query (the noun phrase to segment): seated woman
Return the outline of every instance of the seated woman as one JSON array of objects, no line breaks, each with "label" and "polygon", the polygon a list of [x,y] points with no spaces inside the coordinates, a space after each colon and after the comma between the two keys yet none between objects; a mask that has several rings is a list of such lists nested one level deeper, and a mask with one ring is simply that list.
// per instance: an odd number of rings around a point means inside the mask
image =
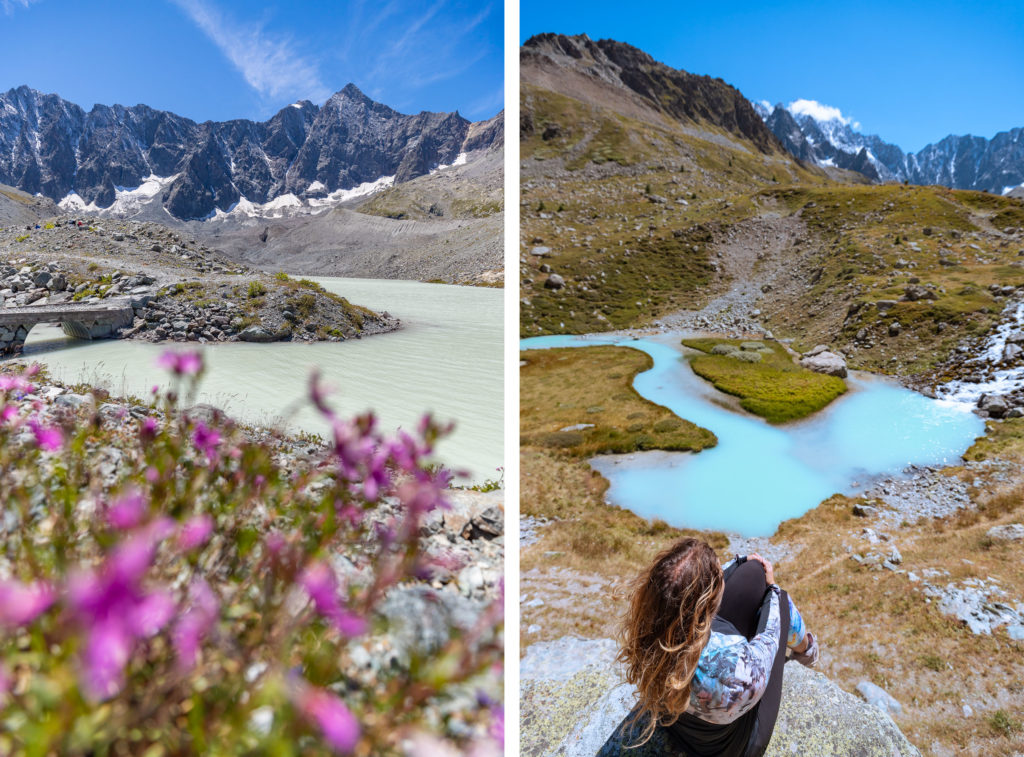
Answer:
[{"label": "seated woman", "polygon": [[812,667],[817,661],[818,647],[796,607],[774,581],[772,564],[757,555],[738,557],[721,567],[713,549],[703,541],[686,537],[658,556],[650,568],[637,579],[624,624],[623,645],[619,658],[626,666],[627,680],[638,688],[638,705],[618,730],[616,742],[627,748],[654,740],[682,755],[739,757],[761,755],[767,747],[780,706],[783,672],[787,647],[795,660]]}]

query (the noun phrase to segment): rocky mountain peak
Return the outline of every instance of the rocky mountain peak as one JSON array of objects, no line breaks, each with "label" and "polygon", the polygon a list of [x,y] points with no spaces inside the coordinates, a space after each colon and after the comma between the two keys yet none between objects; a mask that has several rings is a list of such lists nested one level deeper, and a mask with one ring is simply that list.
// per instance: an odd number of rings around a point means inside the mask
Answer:
[{"label": "rocky mountain peak", "polygon": [[[95,105],[88,112],[54,94],[43,94],[24,85],[0,95],[0,181],[32,194],[38,193],[74,209],[122,212],[115,203],[122,194],[132,195],[133,208],[140,200],[160,202],[167,211],[181,220],[206,219],[243,201],[262,204],[292,192],[298,198],[318,182],[330,193],[384,180],[402,182],[430,172],[438,165],[454,163],[469,132],[470,122],[456,112],[405,115],[367,96],[351,82],[320,107],[306,100],[287,106],[263,123],[244,119],[202,123],[146,106]],[[157,180],[158,195],[150,196],[142,185]]]},{"label": "rocky mountain peak", "polygon": [[820,165],[856,171],[874,181],[905,181],[912,184],[927,185],[936,184],[958,189],[972,189],[1006,195],[1024,184],[1024,127],[998,133],[991,139],[971,135],[949,136],[914,153],[909,153],[877,136],[862,134],[844,120],[816,118],[806,113],[794,113],[781,103],[770,109],[760,106],[757,111],[767,126],[789,152],[800,159]]}]

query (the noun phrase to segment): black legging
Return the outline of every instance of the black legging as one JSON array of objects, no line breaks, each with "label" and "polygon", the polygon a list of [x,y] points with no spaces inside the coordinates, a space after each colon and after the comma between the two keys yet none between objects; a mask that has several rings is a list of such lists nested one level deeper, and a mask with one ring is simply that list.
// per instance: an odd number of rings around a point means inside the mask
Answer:
[{"label": "black legging", "polygon": [[[734,625],[739,632],[749,640],[764,628],[768,618],[760,611],[768,587],[763,566],[758,561],[748,560],[736,568],[726,580],[722,602],[718,611],[718,616]],[[764,753],[771,737],[780,707],[784,667],[786,656],[786,644],[789,633],[789,603],[786,593],[782,592],[780,598],[780,633],[779,646],[765,691],[758,703],[745,717],[754,717],[755,725],[746,754],[752,757]]]}]

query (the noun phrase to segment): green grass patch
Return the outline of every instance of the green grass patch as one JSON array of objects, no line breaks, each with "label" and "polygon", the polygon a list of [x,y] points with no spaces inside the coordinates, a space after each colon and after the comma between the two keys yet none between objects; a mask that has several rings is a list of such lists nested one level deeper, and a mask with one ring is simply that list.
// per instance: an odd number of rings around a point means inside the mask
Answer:
[{"label": "green grass patch", "polygon": [[976,439],[974,443],[964,454],[965,459],[971,461],[980,461],[998,457],[1017,460],[1024,460],[1024,418],[1013,418],[1002,420],[990,420],[986,422],[986,431],[984,435]]},{"label": "green grass patch", "polygon": [[641,450],[699,450],[718,443],[714,434],[641,397],[632,386],[633,377],[652,366],[652,359],[643,352],[623,347],[593,347],[527,351],[521,354],[527,364],[521,368],[520,413],[521,441],[523,445],[563,451],[572,455],[584,457],[605,453],[625,453]]},{"label": "green grass patch", "polygon": [[740,348],[746,340],[709,339],[683,339],[684,345],[705,353],[691,358],[691,366],[696,374],[709,381],[720,391],[739,397],[741,407],[775,424],[803,418],[823,408],[847,390],[843,379],[813,372],[796,364],[782,346],[774,342],[764,342],[764,350],[738,349],[736,354],[740,355],[744,352],[759,352],[762,356],[759,362],[748,362],[737,356],[711,353],[719,344]]},{"label": "green grass patch", "polygon": [[267,290],[263,283],[257,280],[249,282],[247,293],[249,298],[256,298],[266,294]]}]

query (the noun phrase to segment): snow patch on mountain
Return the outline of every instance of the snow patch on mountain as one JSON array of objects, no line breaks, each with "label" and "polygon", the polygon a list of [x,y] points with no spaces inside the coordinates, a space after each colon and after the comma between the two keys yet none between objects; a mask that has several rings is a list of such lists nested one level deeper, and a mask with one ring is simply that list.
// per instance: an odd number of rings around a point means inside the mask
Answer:
[{"label": "snow patch on mountain", "polygon": [[308,199],[309,207],[323,209],[357,198],[370,195],[388,188],[395,184],[396,175],[378,177],[374,182],[365,182],[353,188],[336,190],[323,199],[314,198]]},{"label": "snow patch on mountain", "polygon": [[[373,182],[365,182],[353,188],[336,190],[323,197],[311,197],[304,200],[292,193],[283,194],[265,203],[255,203],[243,197],[227,211],[216,209],[205,220],[217,222],[232,219],[282,218],[303,215],[315,215],[345,202],[361,197],[367,196],[393,186],[396,176],[382,176]],[[322,192],[326,190],[326,186],[318,181],[312,183],[306,193]]]},{"label": "snow patch on mountain", "polygon": [[[372,182],[365,182],[355,187],[326,194],[327,187],[320,181],[311,182],[306,194],[324,194],[324,196],[302,199],[293,193],[285,193],[264,203],[253,202],[243,196],[226,211],[215,208],[204,220],[278,218],[300,215],[315,215],[347,201],[370,195],[394,185],[396,176],[383,176]],[[168,177],[148,176],[139,187],[115,187],[115,201],[108,207],[99,207],[95,202],[87,203],[77,192],[71,192],[58,203],[59,207],[66,211],[114,218],[125,219],[137,216],[150,204],[161,201],[164,189],[178,179],[180,174]]]},{"label": "snow patch on mountain", "polygon": [[99,213],[102,209],[97,206],[95,202],[86,204],[83,198],[75,192],[71,192],[63,198],[57,203],[60,208],[66,212],[74,212]]},{"label": "snow patch on mountain", "polygon": [[94,202],[86,204],[83,198],[76,192],[71,192],[58,203],[59,207],[68,212],[72,211],[123,219],[130,218],[137,215],[148,205],[161,197],[163,190],[179,178],[180,173],[164,178],[151,173],[138,187],[115,186],[115,201],[106,208],[100,207]]},{"label": "snow patch on mountain", "polygon": [[460,152],[453,162],[450,164],[438,164],[430,173],[432,174],[445,169],[457,166],[464,165],[467,161],[467,152]]}]

